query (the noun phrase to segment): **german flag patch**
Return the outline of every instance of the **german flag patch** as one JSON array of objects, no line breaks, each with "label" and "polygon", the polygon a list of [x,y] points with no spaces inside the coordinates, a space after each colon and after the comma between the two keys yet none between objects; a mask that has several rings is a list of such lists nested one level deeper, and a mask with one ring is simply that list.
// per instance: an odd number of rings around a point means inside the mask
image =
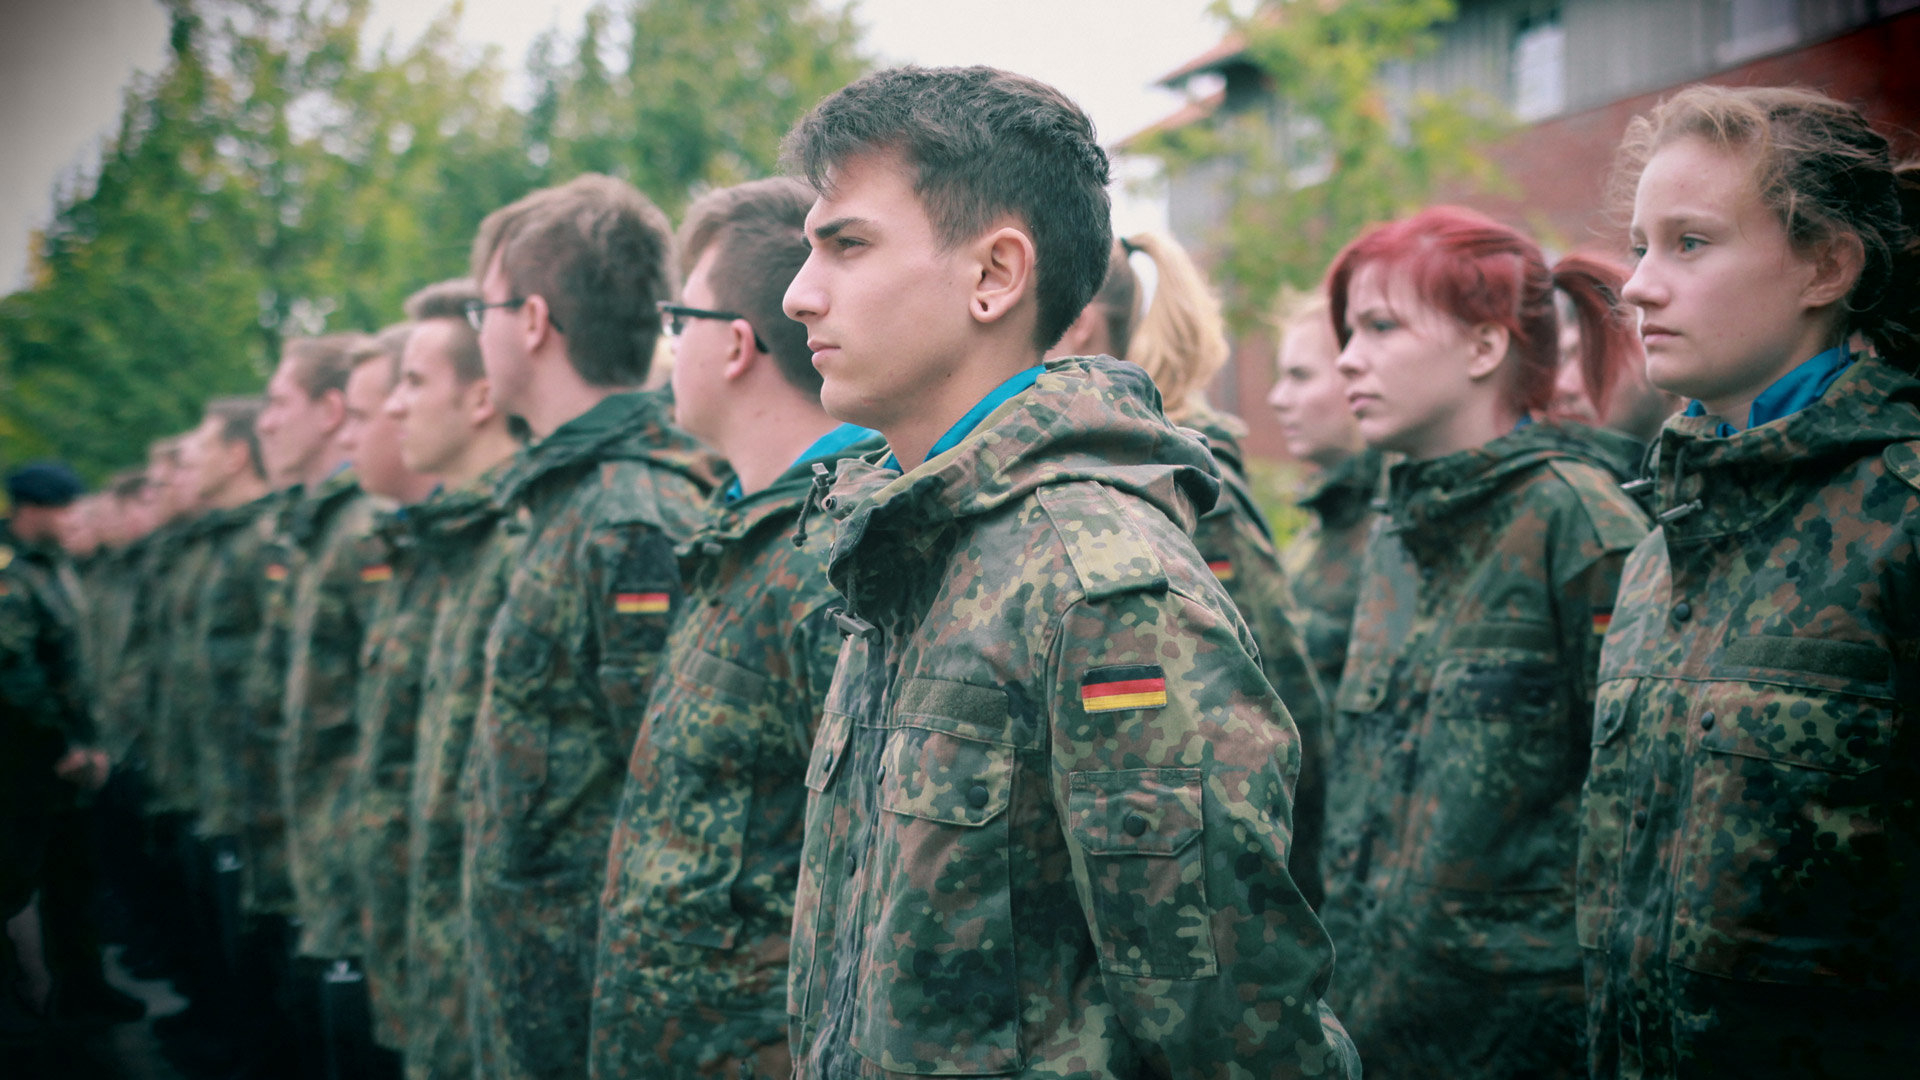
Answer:
[{"label": "german flag patch", "polygon": [[360,579],[362,583],[371,584],[392,581],[393,573],[391,566],[387,564],[377,564],[362,567],[360,571]]},{"label": "german flag patch", "polygon": [[666,592],[636,592],[615,594],[615,611],[619,614],[662,614],[668,612],[670,607],[670,594]]},{"label": "german flag patch", "polygon": [[1208,558],[1207,565],[1219,581],[1225,582],[1233,580],[1235,572],[1232,560],[1224,557]]},{"label": "german flag patch", "polygon": [[1081,680],[1080,695],[1083,708],[1088,714],[1127,710],[1161,708],[1167,704],[1166,683],[1163,669],[1157,665],[1118,665],[1096,668],[1086,673]]},{"label": "german flag patch", "polygon": [[265,579],[271,582],[284,582],[288,577],[288,568],[282,563],[272,563],[265,568]]},{"label": "german flag patch", "polygon": [[1612,609],[1594,611],[1592,618],[1592,625],[1593,633],[1597,636],[1605,636],[1609,629],[1612,618]]}]

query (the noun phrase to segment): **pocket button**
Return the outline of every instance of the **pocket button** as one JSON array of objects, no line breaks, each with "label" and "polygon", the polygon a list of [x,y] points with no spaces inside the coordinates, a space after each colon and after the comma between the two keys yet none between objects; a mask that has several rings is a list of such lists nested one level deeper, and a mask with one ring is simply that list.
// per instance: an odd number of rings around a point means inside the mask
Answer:
[{"label": "pocket button", "polygon": [[1147,830],[1148,824],[1144,818],[1136,813],[1129,813],[1123,821],[1123,828],[1131,836],[1137,838],[1143,836]]},{"label": "pocket button", "polygon": [[974,784],[969,789],[967,795],[968,803],[975,809],[983,809],[989,801],[989,791],[983,784]]},{"label": "pocket button", "polygon": [[1700,726],[1703,731],[1710,731],[1714,728],[1717,721],[1716,713],[1709,711],[1702,715],[1700,722]]}]

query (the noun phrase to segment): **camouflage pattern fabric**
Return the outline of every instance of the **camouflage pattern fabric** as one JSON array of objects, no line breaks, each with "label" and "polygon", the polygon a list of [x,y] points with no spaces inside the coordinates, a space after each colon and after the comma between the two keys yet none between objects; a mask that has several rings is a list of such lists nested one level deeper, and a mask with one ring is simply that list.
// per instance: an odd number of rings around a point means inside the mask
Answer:
[{"label": "camouflage pattern fabric", "polygon": [[245,775],[240,771],[250,733],[244,691],[265,610],[264,554],[269,548],[278,500],[270,495],[233,509],[209,514],[209,534],[213,546],[194,619],[183,635],[205,706],[188,716],[186,726],[194,751],[195,786],[200,829],[209,836],[238,836],[246,823]]},{"label": "camouflage pattern fabric", "polygon": [[1369,534],[1379,516],[1374,504],[1380,495],[1384,464],[1382,453],[1369,448],[1318,474],[1298,503],[1310,512],[1312,518],[1289,542],[1280,556],[1297,606],[1305,611],[1305,645],[1323,685],[1330,694],[1337,688],[1344,670],[1353,615],[1359,589],[1361,565]]},{"label": "camouflage pattern fabric", "polygon": [[1200,518],[1192,539],[1254,635],[1262,670],[1287,707],[1299,734],[1302,761],[1293,804],[1293,837],[1288,869],[1302,893],[1316,910],[1325,898],[1320,866],[1325,807],[1325,776],[1328,741],[1328,684],[1321,683],[1305,647],[1303,630],[1310,624],[1305,610],[1297,605],[1265,519],[1253,497],[1239,444],[1247,429],[1237,418],[1205,410],[1183,422],[1203,433],[1220,468],[1222,494],[1215,506]]},{"label": "camouflage pattern fabric", "polygon": [[114,593],[114,620],[124,619],[125,632],[108,668],[98,710],[100,744],[117,768],[145,772],[147,762],[156,652],[158,647],[158,615],[161,591],[180,534],[175,526],[165,526],[126,548],[119,556],[125,576],[124,592]]},{"label": "camouflage pattern fabric", "polygon": [[[812,485],[812,461],[803,461],[758,493],[712,504],[708,525],[680,552],[688,596],[634,748],[613,834],[601,907],[592,1014],[591,1075],[598,1078],[708,1077],[783,1080],[791,1073],[785,1001],[787,965],[807,791],[802,779],[842,639],[828,604],[837,599],[824,573],[831,531],[815,529],[797,546],[791,535]],[[839,459],[880,448],[877,435],[818,462],[829,468]]]},{"label": "camouflage pattern fabric", "polygon": [[268,534],[261,547],[258,584],[261,600],[261,622],[240,696],[245,714],[239,771],[243,778],[244,824],[242,833],[243,903],[249,913],[280,916],[294,915],[292,885],[289,877],[285,810],[286,800],[280,777],[287,669],[292,622],[292,593],[304,557],[292,537],[292,524],[308,501],[304,486],[297,485],[275,493],[261,521]]},{"label": "camouflage pattern fabric", "polygon": [[1920,850],[1920,760],[1915,740],[1920,690],[1920,381],[1877,359],[1860,359],[1803,412],[1720,439],[1714,417],[1673,417],[1657,441],[1654,495],[1660,523],[1629,558],[1602,660],[1579,861],[1578,937],[1586,962],[1592,1076],[1610,1078],[1729,1076],[1861,1077],[1905,1075],[1920,1054],[1912,1004],[1920,998],[1920,881],[1914,874]]},{"label": "camouflage pattern fabric", "polygon": [[194,814],[200,804],[197,789],[198,750],[193,741],[193,720],[210,707],[210,689],[201,682],[197,669],[200,659],[191,637],[216,551],[216,534],[226,516],[217,512],[202,513],[184,525],[177,550],[167,566],[167,576],[160,584],[152,643],[154,688],[146,742],[149,778],[154,792],[148,808],[155,813]]},{"label": "camouflage pattern fabric", "polygon": [[297,954],[321,958],[357,956],[362,952],[352,861],[354,821],[349,784],[360,732],[354,709],[363,635],[391,573],[372,528],[377,504],[362,492],[350,471],[343,470],[324,482],[294,512],[289,536],[303,554],[292,588],[279,774],[295,913],[301,922]]},{"label": "camouflage pattern fabric", "polygon": [[465,815],[458,789],[484,681],[484,648],[491,622],[504,597],[506,580],[524,536],[524,528],[514,529],[496,500],[500,483],[513,466],[511,460],[495,467],[467,487],[441,493],[415,517],[419,558],[441,569],[442,585],[433,600],[422,679],[408,802],[405,950],[401,1025],[406,1033],[403,1057],[410,1080],[470,1076],[473,1071],[468,1003],[471,962],[460,896]]},{"label": "camouflage pattern fabric", "polygon": [[1375,531],[1366,556],[1345,674],[1336,695],[1334,769],[1330,770],[1324,919],[1340,954],[1332,998],[1373,1077],[1572,1077],[1580,1067],[1581,977],[1571,921],[1578,805],[1601,641],[1627,551],[1646,533],[1645,519],[1577,432],[1538,422],[1474,450],[1391,467],[1386,521]]},{"label": "camouflage pattern fabric", "polygon": [[423,521],[434,514],[434,498],[421,505],[399,508],[378,516],[373,530],[388,576],[363,637],[355,714],[360,734],[342,812],[354,817],[352,859],[363,961],[376,1041],[392,1049],[405,1048],[404,999],[407,864],[410,842],[408,813],[419,704],[434,607],[444,580],[418,541]]},{"label": "camouflage pattern fabric", "polygon": [[68,746],[90,743],[94,734],[84,683],[84,664],[77,611],[59,583],[56,554],[50,549],[23,543],[0,518],[0,917],[10,917],[28,902],[34,888],[48,835],[48,816],[73,804],[73,789],[54,777],[53,766]]},{"label": "camouflage pattern fabric", "polygon": [[103,552],[96,562],[88,584],[96,597],[93,648],[96,677],[94,694],[97,735],[100,747],[108,752],[117,769],[125,765],[132,743],[132,730],[136,707],[128,699],[132,686],[138,685],[138,677],[129,673],[133,665],[135,621],[141,592],[140,565],[147,551],[143,542],[122,549]]},{"label": "camouflage pattern fabric", "polygon": [[872,459],[844,463],[822,508],[838,521],[829,578],[847,599],[845,641],[806,778],[809,800],[788,992],[797,1077],[837,1078],[905,1073],[1037,1076],[1359,1076],[1348,1038],[1320,1000],[1333,963],[1329,940],[1286,870],[1299,743],[1287,711],[1258,667],[1251,635],[1187,534],[1219,494],[1212,455],[1161,415],[1158,394],[1140,368],[1104,357],[1052,362],[1034,385],[993,410],[960,444],[901,477]]},{"label": "camouflage pattern fabric", "polygon": [[612,395],[532,448],[506,487],[505,502],[528,511],[528,536],[486,640],[484,690],[471,741],[462,900],[467,917],[474,970],[469,995],[477,1078],[579,1077],[586,1070],[597,900],[627,760],[672,620],[683,600],[673,548],[695,532],[716,473],[709,454],[667,424],[667,408],[658,394]]}]

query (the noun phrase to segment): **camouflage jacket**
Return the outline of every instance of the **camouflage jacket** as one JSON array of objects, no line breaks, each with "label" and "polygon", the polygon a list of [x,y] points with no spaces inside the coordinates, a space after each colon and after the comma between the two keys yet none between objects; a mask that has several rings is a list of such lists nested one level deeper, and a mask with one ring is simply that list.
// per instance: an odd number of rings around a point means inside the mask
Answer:
[{"label": "camouflage jacket", "polygon": [[810,791],[788,990],[797,1076],[831,1078],[907,1073],[1045,1075],[1358,1076],[1345,1034],[1320,1001],[1333,961],[1329,941],[1286,870],[1299,743],[1288,713],[1257,665],[1252,637],[1187,534],[1218,497],[1213,456],[1161,416],[1158,393],[1138,367],[1099,357],[1052,362],[1033,386],[997,407],[954,448],[902,476],[872,460],[844,463],[824,507],[839,523],[828,573],[847,601],[847,632],[806,779]]},{"label": "camouflage jacket", "polygon": [[293,590],[302,556],[289,533],[294,516],[306,501],[305,487],[297,485],[274,493],[261,521],[265,532],[258,569],[261,622],[240,696],[245,715],[239,770],[243,780],[243,827],[242,834],[244,902],[250,913],[293,914],[292,886],[288,878],[284,795],[280,775],[287,664]]},{"label": "camouflage jacket", "polygon": [[70,796],[51,771],[62,752],[71,745],[91,743],[95,733],[84,684],[82,646],[76,610],[59,582],[54,552],[19,541],[0,518],[0,816],[43,808],[48,802]]},{"label": "camouflage jacket", "polygon": [[286,826],[287,862],[295,910],[301,921],[299,954],[312,957],[358,956],[362,951],[351,857],[354,828],[349,787],[359,733],[355,709],[362,639],[392,570],[371,530],[377,504],[362,492],[350,471],[343,470],[324,482],[291,511],[288,539],[302,554],[290,596],[285,689],[279,764],[280,793]]},{"label": "camouflage jacket", "polygon": [[410,1078],[467,1077],[473,1072],[467,997],[470,958],[460,899],[465,812],[459,801],[460,780],[484,679],[484,647],[491,621],[501,603],[514,556],[524,538],[524,529],[512,529],[497,500],[499,484],[514,466],[511,460],[494,467],[468,487],[442,492],[411,516],[418,560],[433,567],[440,586],[431,603],[408,796],[404,981],[401,1024],[407,1035],[403,1053]]},{"label": "camouflage jacket", "polygon": [[478,1077],[579,1076],[586,1068],[597,901],[627,761],[673,617],[683,599],[674,549],[698,528],[706,492],[717,482],[712,458],[667,422],[668,409],[659,394],[615,394],[529,449],[506,487],[505,502],[528,511],[528,532],[485,646],[486,683],[471,742],[463,877],[476,980],[470,990]]},{"label": "camouflage jacket", "polygon": [[118,769],[123,764],[131,743],[128,707],[124,696],[140,590],[139,568],[145,549],[139,542],[122,549],[103,552],[90,579],[96,597],[93,651],[95,671],[95,716],[98,746],[107,751]]},{"label": "camouflage jacket", "polygon": [[1221,472],[1222,494],[1215,507],[1201,517],[1192,538],[1254,635],[1262,670],[1291,713],[1300,737],[1301,767],[1293,805],[1293,840],[1288,869],[1309,903],[1317,908],[1324,898],[1320,866],[1324,813],[1330,684],[1322,684],[1306,651],[1303,630],[1310,624],[1305,610],[1296,604],[1265,519],[1253,497],[1239,443],[1246,429],[1238,419],[1207,411],[1188,422],[1205,435]]},{"label": "camouflage jacket", "polygon": [[797,463],[767,488],[733,501],[716,500],[703,530],[680,551],[688,605],[672,635],[634,750],[613,836],[601,909],[593,1011],[591,1074],[602,1079],[710,1075],[785,1078],[791,1072],[785,1006],[787,961],[807,790],[802,780],[842,638],[828,603],[837,600],[824,570],[832,530],[812,529],[797,546],[791,536],[812,485],[813,467],[880,447],[877,435],[830,456]]},{"label": "camouflage jacket", "polygon": [[1720,439],[1713,418],[1674,417],[1659,437],[1653,470],[1659,524],[1629,559],[1602,662],[1579,862],[1579,940],[1587,963],[1593,1076],[1901,1076],[1920,1054],[1912,1004],[1920,994],[1920,751],[1920,381],[1878,360],[1860,359],[1803,412]]},{"label": "camouflage jacket", "polygon": [[185,726],[194,751],[195,785],[201,828],[209,835],[239,835],[245,822],[245,776],[241,769],[250,735],[244,691],[264,613],[263,559],[270,546],[278,500],[270,494],[242,506],[209,514],[208,532],[213,546],[193,623],[183,634],[203,706],[188,716]]},{"label": "camouflage jacket", "polygon": [[339,813],[352,818],[352,860],[363,959],[377,1039],[388,1048],[403,1048],[405,1033],[403,1018],[409,796],[420,696],[434,606],[444,582],[420,541],[420,529],[436,512],[437,495],[420,505],[399,507],[378,516],[373,529],[389,579],[380,589],[372,618],[364,630],[354,719],[360,731]]},{"label": "camouflage jacket", "polygon": [[1333,999],[1373,1075],[1511,1077],[1571,1075],[1579,1062],[1580,975],[1571,921],[1577,809],[1600,647],[1625,555],[1646,532],[1644,517],[1576,432],[1537,423],[1467,452],[1391,467],[1386,518],[1368,546],[1338,709],[1328,803],[1326,923],[1340,953]]},{"label": "camouflage jacket", "polygon": [[228,516],[221,511],[204,512],[182,525],[177,547],[165,567],[166,576],[158,585],[158,604],[152,629],[153,694],[146,741],[148,772],[153,789],[151,811],[194,815],[200,806],[197,787],[199,752],[194,742],[193,719],[210,706],[211,688],[200,681],[198,652],[191,638],[207,581],[217,553],[217,537]]},{"label": "camouflage jacket", "polygon": [[1361,565],[1369,535],[1378,516],[1374,503],[1379,498],[1384,467],[1382,454],[1369,448],[1318,474],[1299,502],[1312,518],[1290,541],[1280,556],[1296,602],[1306,613],[1306,646],[1324,686],[1330,695],[1339,684],[1345,664],[1354,608],[1359,590]]}]

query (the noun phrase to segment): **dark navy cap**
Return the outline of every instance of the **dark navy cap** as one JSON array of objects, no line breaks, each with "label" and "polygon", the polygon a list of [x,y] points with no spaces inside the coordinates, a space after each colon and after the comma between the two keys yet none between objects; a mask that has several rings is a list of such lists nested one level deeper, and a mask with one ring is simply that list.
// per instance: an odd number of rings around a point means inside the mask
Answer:
[{"label": "dark navy cap", "polygon": [[71,504],[84,493],[85,487],[78,475],[66,465],[58,462],[43,462],[25,465],[6,476],[5,489],[9,500],[12,504],[50,507],[61,507]]}]

